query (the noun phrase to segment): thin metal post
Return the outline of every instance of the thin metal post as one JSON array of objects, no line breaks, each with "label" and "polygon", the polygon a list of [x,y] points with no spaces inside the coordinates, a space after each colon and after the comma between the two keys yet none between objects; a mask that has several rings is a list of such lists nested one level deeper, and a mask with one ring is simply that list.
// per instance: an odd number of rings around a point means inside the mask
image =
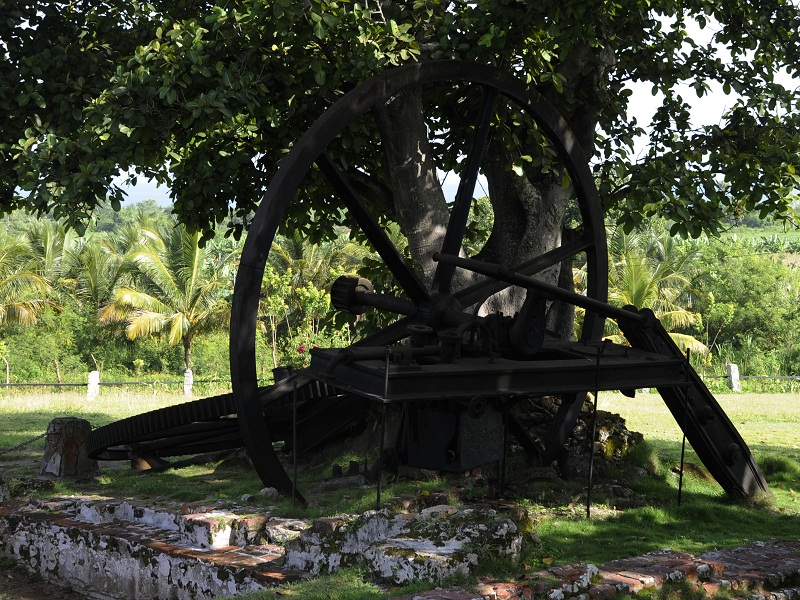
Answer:
[{"label": "thin metal post", "polygon": [[293,465],[292,498],[292,506],[294,507],[296,498],[297,482],[297,474],[298,470],[297,461],[298,448],[297,431],[297,382],[296,379],[293,383],[293,399],[292,422],[292,443]]},{"label": "thin metal post", "polygon": [[588,520],[591,515],[591,498],[593,479],[594,451],[594,442],[596,434],[598,400],[600,381],[600,361],[606,346],[607,341],[604,341],[598,348],[596,363],[595,378],[595,384],[593,408],[592,430],[589,440],[589,467],[587,487],[587,491],[586,514]]},{"label": "thin metal post", "polygon": [[386,425],[386,403],[382,402],[381,422],[381,426],[379,446],[379,454],[376,473],[377,481],[376,506],[376,510],[380,509],[382,485],[383,456],[384,452],[385,429]]},{"label": "thin metal post", "polygon": [[391,353],[391,347],[387,346],[385,350],[385,364],[384,387],[384,393],[383,398],[384,402],[388,401],[389,375],[389,368]]},{"label": "thin metal post", "polygon": [[505,489],[506,463],[507,461],[506,457],[507,449],[508,425],[508,405],[504,402],[503,417],[503,423],[504,427],[503,432],[503,450],[500,465],[499,490],[501,498],[503,496]]},{"label": "thin metal post", "polygon": [[386,420],[386,407],[388,400],[389,370],[389,366],[391,354],[391,347],[387,346],[385,352],[385,368],[384,397],[382,402],[381,421],[381,426],[379,444],[379,453],[376,472],[377,485],[376,490],[376,510],[380,509],[382,485],[382,476],[385,438]]},{"label": "thin metal post", "polygon": [[682,488],[684,471],[686,438],[686,428],[688,420],[688,409],[690,370],[690,349],[687,349],[686,354],[686,386],[684,394],[684,410],[682,430],[683,434],[682,440],[681,453],[679,476],[678,501],[678,506],[680,506],[682,502]]}]

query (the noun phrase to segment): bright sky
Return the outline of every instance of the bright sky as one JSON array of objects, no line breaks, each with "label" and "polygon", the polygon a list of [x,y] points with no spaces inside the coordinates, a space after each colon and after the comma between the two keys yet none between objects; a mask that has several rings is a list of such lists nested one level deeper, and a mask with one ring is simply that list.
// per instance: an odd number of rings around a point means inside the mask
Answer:
[{"label": "bright sky", "polygon": [[127,193],[126,203],[137,203],[144,200],[152,199],[162,206],[167,206],[172,205],[169,196],[169,190],[165,187],[159,186],[153,181],[144,181],[140,178],[136,186],[122,186]]}]

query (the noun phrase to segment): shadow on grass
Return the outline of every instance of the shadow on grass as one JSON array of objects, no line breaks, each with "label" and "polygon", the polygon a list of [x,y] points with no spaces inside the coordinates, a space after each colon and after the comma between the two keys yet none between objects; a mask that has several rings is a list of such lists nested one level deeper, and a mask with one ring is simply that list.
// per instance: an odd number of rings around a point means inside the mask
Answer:
[{"label": "shadow on grass", "polygon": [[[592,519],[587,519],[579,497],[585,489],[585,482],[569,482],[550,495],[551,503],[542,499],[546,485],[536,484],[531,488],[517,491],[516,499],[533,507],[538,516],[534,528],[542,543],[530,546],[526,559],[540,566],[550,559],[560,562],[584,561],[598,563],[667,548],[698,554],[719,547],[728,547],[771,538],[800,538],[800,450],[765,444],[750,445],[776,497],[769,503],[757,505],[728,499],[717,483],[689,473],[685,476],[681,506],[677,501],[678,476],[672,471],[680,459],[680,442],[651,439],[636,464],[600,464],[596,484],[608,483],[632,488],[641,506],[613,511],[614,503],[597,491]],[[131,470],[126,461],[100,462],[100,475],[85,481],[58,480],[56,494],[95,495],[128,498],[145,503],[201,503],[227,499],[239,503],[244,495],[252,496],[248,502],[256,507],[277,502],[279,514],[310,518],[343,512],[360,512],[374,507],[375,487],[359,486],[318,494],[315,486],[329,474],[333,455],[316,467],[304,466],[298,487],[312,502],[311,508],[292,507],[288,500],[269,501],[256,494],[263,485],[253,470],[238,463],[212,463],[145,475]],[[36,411],[14,413],[14,424],[0,424],[0,447],[14,445],[44,431],[54,415]],[[393,496],[447,492],[455,484],[443,479],[430,482],[410,481],[384,488],[383,505]],[[44,440],[14,456],[24,457],[30,476],[36,476]],[[105,413],[88,411],[78,415],[97,425],[114,419]],[[686,462],[700,465],[698,458],[687,445]],[[6,457],[0,456],[0,469],[4,469]],[[642,466],[651,473],[643,476]]]},{"label": "shadow on grass", "polygon": [[[585,507],[579,507],[566,517],[562,515],[545,517],[536,529],[542,544],[533,551],[533,558],[561,561],[585,561],[600,564],[615,559],[668,548],[698,555],[716,548],[731,547],[769,539],[800,539],[800,501],[794,492],[800,487],[800,464],[793,453],[782,447],[758,445],[751,448],[767,479],[775,497],[750,500],[734,499],[727,496],[716,482],[702,476],[702,471],[686,469],[684,475],[681,505],[678,504],[678,475],[675,469],[680,459],[681,443],[662,440],[649,440],[651,476],[631,477],[620,482],[633,488],[646,505],[616,512],[598,504],[591,519],[585,518]],[[686,462],[695,465],[701,464],[695,453],[687,445]],[[623,472],[606,472],[607,476],[627,477]]]},{"label": "shadow on grass", "polygon": [[114,420],[113,416],[105,413],[85,410],[70,411],[66,414],[56,414],[48,410],[22,411],[13,410],[13,413],[0,413],[0,475],[7,480],[38,476],[46,441],[42,435],[46,433],[48,425],[54,418],[65,417],[76,417],[86,419],[92,424],[105,424]]}]

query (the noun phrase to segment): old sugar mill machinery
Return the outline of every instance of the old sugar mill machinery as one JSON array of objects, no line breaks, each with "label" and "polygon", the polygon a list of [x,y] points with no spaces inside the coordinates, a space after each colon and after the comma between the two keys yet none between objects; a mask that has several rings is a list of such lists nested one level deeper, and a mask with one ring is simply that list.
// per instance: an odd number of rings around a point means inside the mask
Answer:
[{"label": "old sugar mill machinery", "polygon": [[[435,61],[398,67],[355,87],[324,112],[284,158],[249,228],[234,289],[230,334],[232,392],[128,418],[95,430],[88,441],[91,457],[112,460],[189,455],[244,446],[263,484],[305,501],[276,451],[276,441],[296,453],[316,452],[330,439],[361,425],[369,412],[385,415],[388,406],[400,412],[399,427],[387,441],[380,433],[380,461],[391,444],[394,460],[412,466],[458,473],[503,458],[506,436],[512,434],[533,459],[547,465],[556,459],[573,429],[588,392],[655,387],[705,466],[729,495],[748,497],[769,489],[746,443],[652,312],[631,307],[617,308],[607,304],[607,252],[603,215],[593,177],[581,147],[560,112],[531,87],[495,68],[452,61]],[[281,371],[272,385],[259,385],[256,336],[263,277],[275,235],[299,215],[308,214],[308,198],[314,194],[324,198],[330,214],[313,213],[302,231],[311,237],[336,224],[348,227],[352,236],[371,245],[385,268],[369,280],[362,274],[339,278],[330,291],[334,310],[358,315],[377,310],[379,326],[344,348],[314,348],[308,368]],[[559,165],[563,177],[564,209],[572,231],[546,247],[518,231],[513,251],[496,249],[523,218],[510,213],[500,196],[514,191],[497,184],[488,190],[494,212],[487,221],[492,233],[483,247],[472,247],[473,205],[480,174],[492,169],[509,172],[537,162],[536,153]],[[432,172],[432,155],[449,157],[460,181],[442,228],[437,225],[424,181]],[[515,417],[512,408],[525,397],[557,395],[561,401],[544,439],[533,439]],[[393,215],[382,199],[403,194],[418,223],[429,224],[430,232],[416,227],[414,246],[391,227],[403,215]],[[577,337],[552,332],[553,315],[567,306],[583,315]],[[401,111],[386,107],[415,105],[424,109],[424,144],[406,130]],[[602,341],[604,320],[615,319],[630,345]],[[574,292],[571,278],[557,276],[575,265],[584,269],[585,290]],[[382,136],[364,143],[364,132],[379,130]],[[361,156],[358,168],[347,163],[344,157]]]}]

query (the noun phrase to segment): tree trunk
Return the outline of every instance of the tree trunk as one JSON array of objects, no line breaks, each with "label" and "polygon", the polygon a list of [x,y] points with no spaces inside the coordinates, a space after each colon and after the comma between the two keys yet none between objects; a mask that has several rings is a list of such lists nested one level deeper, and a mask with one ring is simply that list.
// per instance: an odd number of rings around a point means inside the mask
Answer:
[{"label": "tree trunk", "polygon": [[[490,236],[481,253],[481,259],[510,266],[516,265],[546,252],[561,244],[561,235],[565,211],[571,192],[549,175],[534,174],[521,176],[510,169],[513,159],[507,150],[502,139],[495,138],[491,144],[483,168],[489,188],[489,193],[494,213],[494,225]],[[525,290],[510,287],[506,293],[495,295],[487,304],[486,309],[490,312],[502,312],[512,316],[526,296]],[[556,265],[539,274],[538,278],[549,283],[557,284],[561,265]]]},{"label": "tree trunk", "polygon": [[436,271],[431,255],[440,249],[449,218],[447,203],[437,176],[433,153],[429,145],[423,104],[419,89],[415,89],[397,96],[375,111],[385,154],[388,160],[389,174],[391,178],[396,217],[401,230],[407,237],[411,256],[418,274],[426,284],[430,284]]},{"label": "tree trunk", "polygon": [[186,370],[192,370],[191,350],[191,346],[192,338],[187,336],[183,338],[184,354],[184,364]]},{"label": "tree trunk", "polygon": [[[409,243],[409,250],[418,274],[428,283],[432,282],[435,266],[429,256],[441,247],[449,216],[449,209],[437,177],[434,155],[429,143],[425,109],[420,90],[416,88],[396,97],[375,111],[384,151],[387,156],[396,218]],[[493,228],[489,239],[479,255],[481,259],[512,267],[561,245],[566,208],[575,191],[563,185],[560,174],[545,173],[532,167],[521,176],[510,169],[514,159],[508,150],[502,128],[491,137],[481,170],[487,180],[494,216]],[[587,156],[591,157],[599,112],[597,90],[603,82],[604,72],[613,62],[613,55],[601,49],[595,56],[594,49],[576,44],[563,64],[567,72],[568,96],[581,97],[581,112],[567,116]],[[521,306],[527,293],[523,289],[511,288],[486,302],[485,311],[513,315]],[[551,302],[547,326],[564,337],[571,337],[574,320],[573,307]],[[572,290],[572,262],[568,259],[539,274],[539,278]],[[531,132],[520,129],[514,132],[524,141]],[[452,115],[455,124],[464,119],[466,115]],[[455,290],[466,282],[454,281]]]},{"label": "tree trunk", "polygon": [[[409,250],[418,272],[426,283],[431,283],[436,266],[430,259],[431,254],[441,248],[449,217],[449,210],[436,174],[421,97],[416,90],[397,97],[376,111],[383,145],[388,158],[397,219],[409,242]],[[514,265],[552,249],[560,243],[564,212],[571,192],[551,177],[541,177],[537,180],[518,176],[510,168],[512,160],[501,139],[495,139],[488,151],[483,166],[494,211],[494,226],[489,240],[481,253],[481,258],[507,265]],[[513,315],[525,299],[525,291],[511,287],[506,293],[495,296],[485,307],[488,312],[500,311]],[[549,282],[557,283],[559,268],[557,264],[541,276]],[[455,290],[466,282],[454,282]]]}]

